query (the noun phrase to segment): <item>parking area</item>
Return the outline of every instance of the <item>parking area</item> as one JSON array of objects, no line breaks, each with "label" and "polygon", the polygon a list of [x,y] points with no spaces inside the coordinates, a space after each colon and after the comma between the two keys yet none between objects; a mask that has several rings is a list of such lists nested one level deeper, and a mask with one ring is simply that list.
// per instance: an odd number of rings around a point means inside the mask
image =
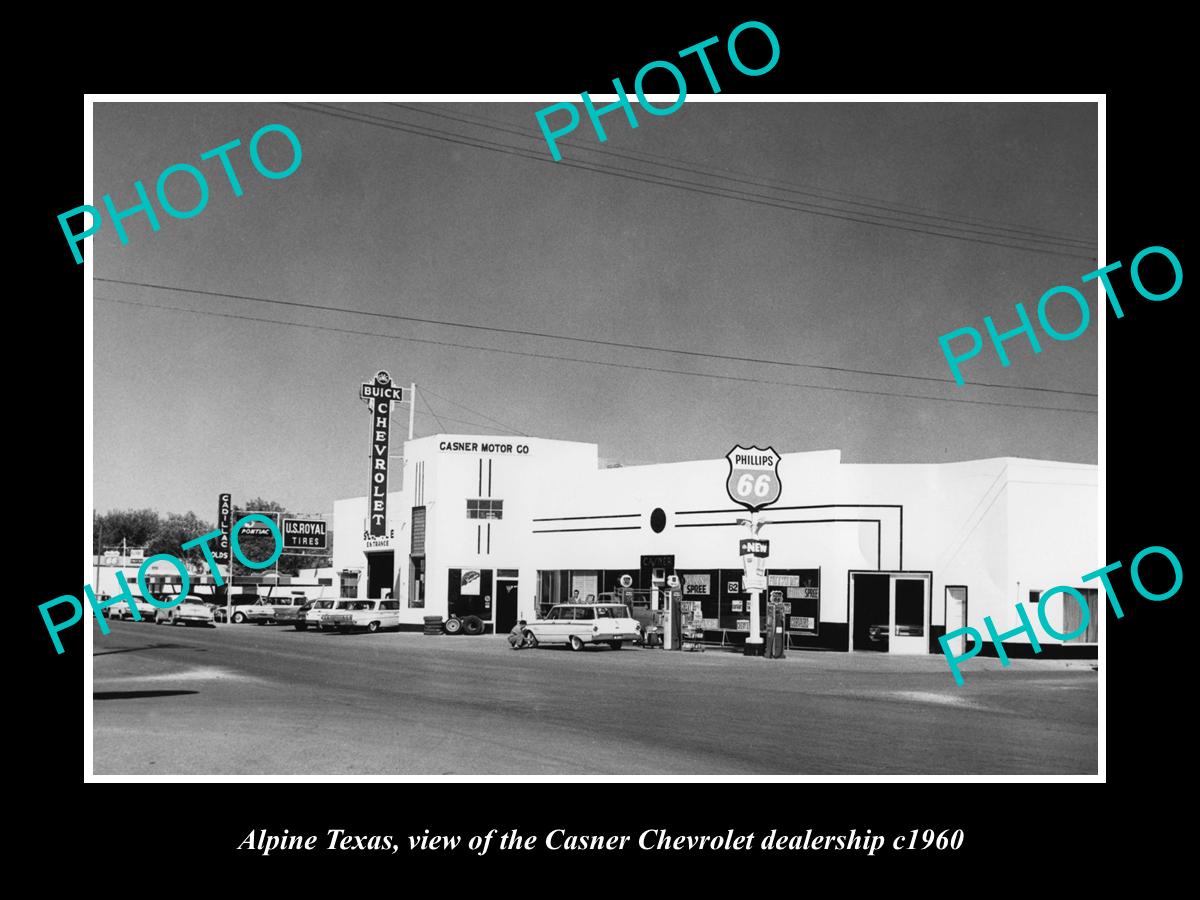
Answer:
[{"label": "parking area", "polygon": [[749,658],[729,652],[679,653],[635,648],[543,648],[513,651],[503,636],[429,636],[413,633],[348,634],[299,632],[287,627],[225,625],[214,628],[171,627],[111,621],[109,636],[94,631],[93,676],[95,774],[313,775],[552,775],[1096,773],[1097,769],[1097,675],[1094,664],[1021,659],[1005,670],[994,660],[973,660],[966,685],[956,688],[942,657],[899,657],[876,654],[793,652],[784,660]]}]

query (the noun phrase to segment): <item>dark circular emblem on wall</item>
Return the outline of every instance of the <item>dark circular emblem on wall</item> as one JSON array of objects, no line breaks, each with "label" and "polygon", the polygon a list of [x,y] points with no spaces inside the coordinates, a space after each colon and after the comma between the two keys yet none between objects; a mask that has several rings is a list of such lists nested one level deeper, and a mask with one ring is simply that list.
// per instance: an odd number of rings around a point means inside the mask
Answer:
[{"label": "dark circular emblem on wall", "polygon": [[650,523],[652,530],[656,533],[661,533],[665,528],[667,519],[665,511],[659,507],[653,510],[650,519]]}]

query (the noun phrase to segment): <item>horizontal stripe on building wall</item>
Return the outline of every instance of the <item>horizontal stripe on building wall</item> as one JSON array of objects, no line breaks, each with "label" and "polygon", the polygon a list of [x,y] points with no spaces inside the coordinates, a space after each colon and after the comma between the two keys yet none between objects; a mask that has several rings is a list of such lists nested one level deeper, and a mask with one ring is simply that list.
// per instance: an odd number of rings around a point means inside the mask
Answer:
[{"label": "horizontal stripe on building wall", "polygon": [[[773,525],[780,524],[817,524],[840,523],[872,523],[881,524],[881,520],[864,518],[834,518],[830,519],[800,520],[760,520],[765,524]],[[720,522],[716,523],[693,523],[677,524],[675,528],[735,527],[739,527],[742,523],[734,522]]]},{"label": "horizontal stripe on building wall", "polygon": [[616,530],[641,530],[641,526],[598,526],[589,528],[540,529],[542,530],[535,529],[532,533],[550,533],[573,532],[609,531]]},{"label": "horizontal stripe on building wall", "polygon": [[618,514],[606,515],[584,516],[570,516],[560,517],[538,518],[531,519],[535,522],[572,521],[602,519],[625,518],[639,518],[643,514]]},{"label": "horizontal stripe on building wall", "polygon": [[[844,508],[893,508],[903,511],[903,505],[899,504],[844,503],[790,506],[771,506],[759,511],[760,516],[766,511],[789,510]],[[689,515],[723,513],[746,513],[745,509],[738,507],[733,508],[706,510],[676,511],[673,515]]]},{"label": "horizontal stripe on building wall", "polygon": [[[826,504],[770,507],[759,512],[760,517],[765,512],[791,510],[852,508],[877,509],[896,509],[899,513],[899,533],[898,537],[899,557],[899,568],[903,571],[904,533],[904,508],[902,504],[840,503]],[[746,510],[739,508],[711,510],[675,511],[675,516],[726,513],[739,513],[744,515]],[[677,525],[674,527],[705,527],[698,525]],[[862,520],[880,522],[880,533],[882,529],[881,520]],[[777,520],[763,520],[769,525]],[[789,522],[778,522],[783,525]],[[719,525],[728,523],[714,523]]]}]

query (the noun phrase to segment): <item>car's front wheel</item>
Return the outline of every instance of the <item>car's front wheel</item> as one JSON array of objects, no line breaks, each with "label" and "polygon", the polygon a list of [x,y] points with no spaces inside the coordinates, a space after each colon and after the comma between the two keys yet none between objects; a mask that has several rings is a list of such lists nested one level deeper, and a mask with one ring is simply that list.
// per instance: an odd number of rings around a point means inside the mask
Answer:
[{"label": "car's front wheel", "polygon": [[378,621],[373,621],[368,624],[367,629],[368,633],[375,633],[379,630],[380,624]]},{"label": "car's front wheel", "polygon": [[570,635],[570,646],[572,651],[581,651],[584,647],[584,643],[580,637],[576,635]]},{"label": "car's front wheel", "polygon": [[243,624],[246,620],[246,616],[240,612],[236,612],[232,618],[232,622],[236,624]]},{"label": "car's front wheel", "polygon": [[538,645],[538,640],[532,631],[526,630],[523,635],[527,647],[532,648],[536,648]]}]

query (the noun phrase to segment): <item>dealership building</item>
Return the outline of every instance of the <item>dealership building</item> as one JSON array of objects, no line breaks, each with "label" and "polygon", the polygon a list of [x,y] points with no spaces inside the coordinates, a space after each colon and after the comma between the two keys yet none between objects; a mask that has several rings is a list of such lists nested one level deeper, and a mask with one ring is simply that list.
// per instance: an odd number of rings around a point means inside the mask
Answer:
[{"label": "dealership building", "polygon": [[[535,438],[438,434],[405,442],[401,490],[386,492],[386,528],[372,527],[365,496],[335,502],[333,564],[342,597],[397,597],[404,625],[419,628],[426,616],[475,615],[499,634],[551,603],[592,599],[617,589],[627,574],[640,595],[652,597],[673,574],[684,600],[699,600],[707,640],[735,644],[746,640],[751,612],[738,544],[747,534],[745,509],[732,502],[725,485],[731,466],[727,458],[602,468],[596,444]],[[777,467],[781,491],[777,500],[759,513],[761,539],[769,542],[766,591],[784,603],[789,647],[833,651],[885,650],[905,654],[940,653],[937,637],[968,624],[986,635],[982,618],[990,615],[1001,634],[1021,624],[1014,606],[1023,603],[1035,624],[1040,593],[1058,585],[1076,587],[1092,613],[1086,630],[1066,643],[1038,632],[1044,654],[1095,656],[1101,615],[1094,584],[1082,585],[1080,576],[1099,565],[1097,467],[1014,457],[931,464],[847,464],[837,450],[782,453]],[[1060,593],[1046,602],[1047,621],[1065,635],[1078,629],[1083,613],[1075,598]],[[1029,645],[1028,635],[1020,633],[1004,646]]]}]

